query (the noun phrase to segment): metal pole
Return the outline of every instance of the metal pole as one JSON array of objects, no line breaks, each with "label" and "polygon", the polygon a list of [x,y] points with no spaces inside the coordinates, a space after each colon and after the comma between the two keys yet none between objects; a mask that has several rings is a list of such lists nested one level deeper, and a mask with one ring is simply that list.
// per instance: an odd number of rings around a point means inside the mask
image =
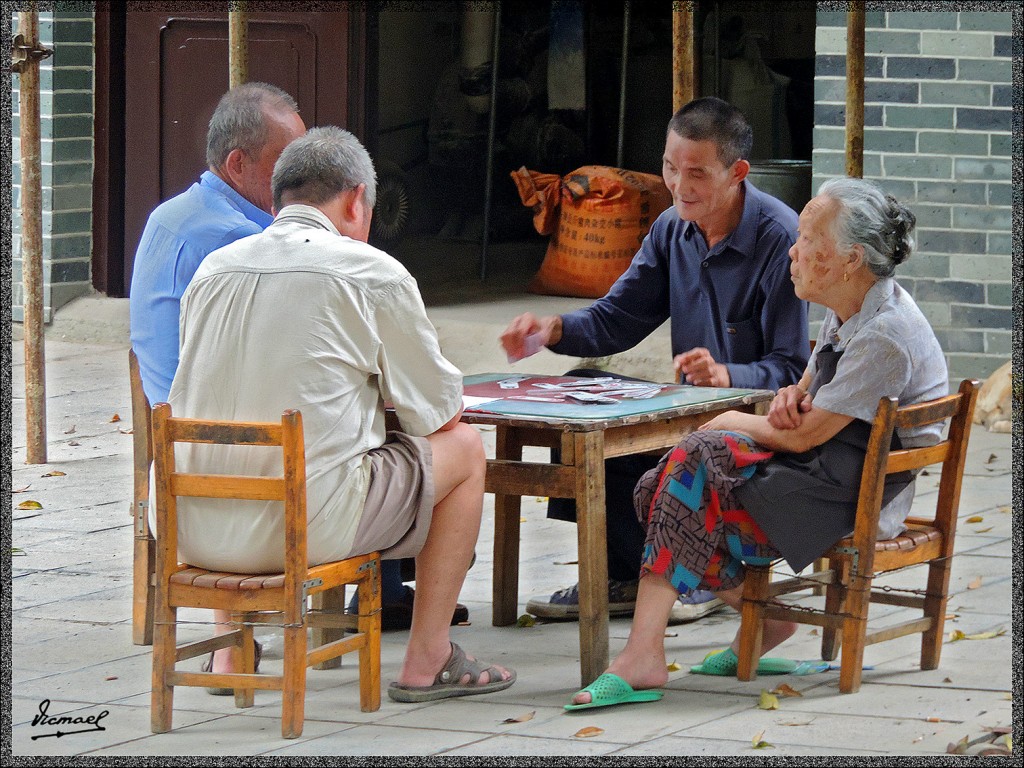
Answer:
[{"label": "metal pole", "polygon": [[847,42],[846,75],[847,82],[845,127],[846,131],[846,176],[861,178],[863,175],[864,115],[865,12],[864,1],[852,2],[847,15]]},{"label": "metal pole", "polygon": [[22,260],[23,286],[26,428],[27,441],[26,464],[40,464],[47,462],[45,378],[45,357],[43,325],[42,213],[39,71],[39,61],[53,52],[41,48],[38,39],[38,11],[19,12],[19,34],[14,39],[12,70],[20,73],[19,90],[21,172]]},{"label": "metal pole", "polygon": [[485,206],[482,239],[480,273],[480,281],[486,281],[487,254],[489,238],[492,198],[493,157],[496,127],[497,90],[499,55],[501,8],[501,2],[495,2],[492,63],[490,112],[489,116],[486,167]]},{"label": "metal pole", "polygon": [[674,0],[673,5],[673,112],[677,111],[694,98],[694,32],[693,3]]},{"label": "metal pole", "polygon": [[620,94],[618,124],[618,139],[616,163],[619,168],[623,168],[624,160],[624,144],[627,76],[628,51],[630,31],[631,0],[625,0],[623,11],[623,24],[622,53],[620,83]]},{"label": "metal pole", "polygon": [[237,1],[229,3],[229,31],[229,86],[233,88],[248,81],[248,37],[247,33],[248,19],[245,2]]}]

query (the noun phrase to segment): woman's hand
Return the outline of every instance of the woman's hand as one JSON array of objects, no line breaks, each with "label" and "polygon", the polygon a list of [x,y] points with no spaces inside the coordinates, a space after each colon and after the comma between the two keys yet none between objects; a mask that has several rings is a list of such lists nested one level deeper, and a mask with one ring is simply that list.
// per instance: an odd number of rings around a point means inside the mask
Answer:
[{"label": "woman's hand", "polygon": [[780,389],[770,405],[767,420],[772,427],[782,430],[794,429],[800,426],[803,420],[803,415],[812,409],[812,398],[804,389],[797,385],[792,385]]}]

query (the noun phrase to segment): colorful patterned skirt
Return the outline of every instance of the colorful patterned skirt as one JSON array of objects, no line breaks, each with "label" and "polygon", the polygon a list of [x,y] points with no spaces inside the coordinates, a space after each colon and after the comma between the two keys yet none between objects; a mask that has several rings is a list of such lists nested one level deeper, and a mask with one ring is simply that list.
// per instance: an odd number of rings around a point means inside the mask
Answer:
[{"label": "colorful patterned skirt", "polygon": [[688,435],[651,470],[643,476],[634,491],[634,505],[641,523],[646,526],[647,534],[640,574],[650,573],[663,574],[682,594],[697,589],[717,591],[739,586],[743,579],[743,563],[766,564],[780,555],[758,526],[741,507],[732,491],[753,476],[757,464],[772,458],[772,452],[762,449],[748,436],[726,431],[698,431]]}]

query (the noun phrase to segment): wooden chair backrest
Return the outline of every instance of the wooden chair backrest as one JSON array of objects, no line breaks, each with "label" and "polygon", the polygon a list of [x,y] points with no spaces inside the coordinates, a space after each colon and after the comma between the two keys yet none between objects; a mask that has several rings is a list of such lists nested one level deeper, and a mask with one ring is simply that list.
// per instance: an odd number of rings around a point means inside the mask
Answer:
[{"label": "wooden chair backrest", "polygon": [[[288,604],[298,604],[307,567],[306,510],[306,479],[304,442],[301,413],[296,410],[285,411],[280,422],[235,422],[178,418],[172,416],[170,404],[162,403],[153,409],[153,435],[158,533],[158,567],[162,584],[177,567],[177,514],[176,499],[180,496],[229,499],[283,501],[285,514],[285,591]],[[175,443],[195,443],[246,446],[276,446],[283,450],[283,474],[275,477],[206,474],[199,472],[176,472],[174,450]],[[288,592],[294,592],[295,601],[289,599]]]},{"label": "wooden chair backrest", "polygon": [[152,436],[152,414],[150,405],[143,388],[137,357],[133,349],[129,349],[129,374],[131,398],[133,436],[134,496],[135,504],[148,501],[150,470],[153,457]]},{"label": "wooden chair backrest", "polygon": [[[941,479],[935,516],[931,518],[911,518],[910,521],[935,526],[945,534],[954,531],[971,424],[978,388],[978,381],[963,380],[957,393],[924,403],[899,407],[896,398],[882,398],[877,409],[869,440],[859,492],[854,541],[862,559],[873,551],[878,527],[884,483],[887,475],[941,463]],[[921,426],[946,420],[951,419],[947,437],[932,446],[889,450],[894,429]]]}]

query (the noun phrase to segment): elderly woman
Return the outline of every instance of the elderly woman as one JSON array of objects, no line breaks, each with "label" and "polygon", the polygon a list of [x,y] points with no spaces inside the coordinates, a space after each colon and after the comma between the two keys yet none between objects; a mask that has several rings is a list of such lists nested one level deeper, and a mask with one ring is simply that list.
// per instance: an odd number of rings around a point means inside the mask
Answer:
[{"label": "elderly woman", "polygon": [[[827,181],[799,216],[799,238],[791,249],[791,277],[798,297],[827,307],[813,356],[799,384],[779,390],[766,417],[727,411],[686,437],[641,480],[634,493],[637,512],[648,528],[634,621],[626,646],[600,678],[574,696],[568,709],[659,699],[667,677],[664,637],[670,610],[681,589],[709,589],[734,608],[740,607],[744,561],[762,564],[781,556],[798,572],[853,529],[857,495],[870,426],[881,396],[896,396],[903,405],[928,400],[947,394],[947,372],[942,352],[930,326],[910,296],[892,278],[895,267],[910,256],[915,216],[897,201],[861,179],[841,178]],[[910,473],[887,480],[880,529],[882,538],[900,533],[914,493]],[[731,647],[708,657],[696,671],[725,675],[736,674],[738,635]],[[765,653],[794,634],[795,623],[767,620],[761,646]],[[936,427],[900,432],[893,441],[905,446],[938,442]],[[774,671],[764,658],[761,673]]]}]

